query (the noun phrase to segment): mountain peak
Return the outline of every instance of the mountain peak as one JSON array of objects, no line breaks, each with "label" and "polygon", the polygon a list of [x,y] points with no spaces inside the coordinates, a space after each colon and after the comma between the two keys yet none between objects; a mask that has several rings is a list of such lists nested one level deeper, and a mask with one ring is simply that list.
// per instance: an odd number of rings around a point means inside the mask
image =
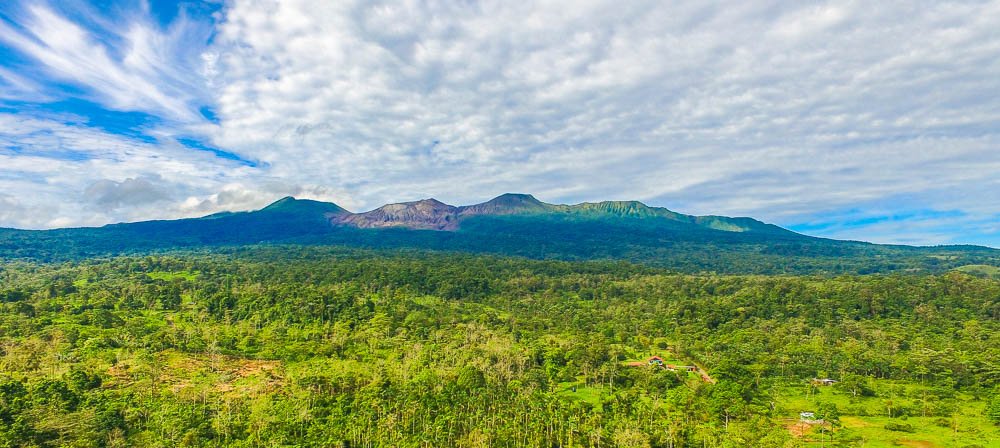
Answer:
[{"label": "mountain peak", "polygon": [[453,207],[438,200],[434,198],[429,198],[425,199],[422,199],[418,201],[412,202],[412,204],[419,205],[438,207],[442,206],[449,207]]},{"label": "mountain peak", "polygon": [[460,207],[460,216],[487,215],[503,215],[529,213],[536,213],[549,210],[551,207],[540,201],[530,194],[505,193],[486,202],[468,206]]},{"label": "mountain peak", "polygon": [[331,221],[335,224],[347,224],[362,228],[404,227],[414,229],[439,230],[457,230],[457,208],[432,198],[417,201],[389,204],[368,212],[334,217]]},{"label": "mountain peak", "polygon": [[331,213],[335,214],[346,213],[346,210],[333,203],[304,199],[297,199],[291,196],[286,196],[259,210],[263,212],[315,213]]},{"label": "mountain peak", "polygon": [[486,202],[511,201],[531,202],[538,203],[542,203],[531,194],[517,193],[504,193]]},{"label": "mountain peak", "polygon": [[265,210],[284,207],[298,200],[292,196],[285,196],[273,202],[262,209]]},{"label": "mountain peak", "polygon": [[541,206],[545,204],[529,194],[513,193],[505,193],[486,202],[486,204],[491,204],[509,206]]}]

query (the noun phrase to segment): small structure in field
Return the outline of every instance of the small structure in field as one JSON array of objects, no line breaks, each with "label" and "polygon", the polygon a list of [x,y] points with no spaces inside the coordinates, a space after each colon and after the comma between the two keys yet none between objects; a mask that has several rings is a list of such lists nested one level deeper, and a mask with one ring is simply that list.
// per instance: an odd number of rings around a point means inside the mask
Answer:
[{"label": "small structure in field", "polygon": [[690,372],[697,372],[697,366],[692,366],[672,365],[668,364],[664,367],[671,371],[676,371],[678,370]]},{"label": "small structure in field", "polygon": [[662,368],[666,366],[662,357],[657,356],[653,356],[644,361],[635,361],[627,363],[627,366],[632,367],[641,367],[645,366],[654,367],[658,367]]},{"label": "small structure in field", "polygon": [[810,422],[816,421],[815,413],[813,412],[800,412],[800,419],[801,421]]},{"label": "small structure in field", "polygon": [[812,384],[818,386],[831,386],[837,383],[839,381],[828,378],[813,378],[812,380]]}]

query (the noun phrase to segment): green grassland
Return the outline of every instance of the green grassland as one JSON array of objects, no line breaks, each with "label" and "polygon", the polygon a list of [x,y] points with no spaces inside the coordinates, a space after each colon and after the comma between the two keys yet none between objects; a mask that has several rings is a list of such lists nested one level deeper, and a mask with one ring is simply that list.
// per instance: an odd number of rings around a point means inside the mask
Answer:
[{"label": "green grassland", "polygon": [[[884,380],[868,380],[874,396],[856,396],[839,386],[809,387],[806,383],[778,388],[776,399],[780,422],[791,428],[810,428],[798,438],[808,446],[827,446],[832,443],[851,446],[884,447],[912,446],[919,447],[962,447],[971,446],[1000,447],[1000,428],[990,422],[987,416],[987,402],[975,396],[908,382]],[[831,434],[820,432],[821,425],[801,424],[799,412],[812,412],[832,404],[838,409],[839,419]],[[909,425],[908,431],[887,429],[887,425]]]},{"label": "green grassland", "polygon": [[171,272],[163,271],[156,271],[145,273],[148,277],[155,280],[172,281],[176,279],[188,280],[189,281],[194,280],[199,274],[184,270],[182,271]]},{"label": "green grassland", "polygon": [[592,406],[598,411],[602,410],[601,406],[604,400],[610,395],[604,387],[598,386],[588,386],[586,381],[579,381],[564,382],[557,384],[557,395],[561,398],[569,400],[578,400],[587,403]]},{"label": "green grassland", "polygon": [[967,265],[956,268],[956,270],[962,272],[981,277],[1000,279],[1000,267],[989,265],[973,264],[971,265]]}]

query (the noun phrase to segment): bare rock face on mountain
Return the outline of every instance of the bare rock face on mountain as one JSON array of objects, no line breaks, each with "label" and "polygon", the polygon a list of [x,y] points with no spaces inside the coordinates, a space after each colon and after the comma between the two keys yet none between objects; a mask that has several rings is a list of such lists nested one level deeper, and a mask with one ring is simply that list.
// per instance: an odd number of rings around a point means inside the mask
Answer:
[{"label": "bare rock face on mountain", "polygon": [[434,199],[425,199],[418,201],[384,205],[377,209],[365,213],[337,215],[331,218],[332,224],[343,224],[350,225],[360,228],[375,228],[402,227],[412,229],[443,230],[456,230],[458,226],[458,208],[443,203]]},{"label": "bare rock face on mountain", "polygon": [[508,193],[483,203],[469,206],[455,207],[433,199],[385,205],[377,209],[365,213],[329,215],[332,224],[349,225],[361,228],[376,228],[399,227],[416,229],[452,231],[457,229],[462,218],[480,215],[505,215],[548,212],[551,207],[530,195]]}]

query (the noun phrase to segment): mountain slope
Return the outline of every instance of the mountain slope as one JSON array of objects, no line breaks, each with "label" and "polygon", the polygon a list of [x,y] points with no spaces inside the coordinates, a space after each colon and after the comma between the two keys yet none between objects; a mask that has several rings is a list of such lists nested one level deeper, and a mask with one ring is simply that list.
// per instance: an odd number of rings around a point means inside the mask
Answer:
[{"label": "mountain slope", "polygon": [[349,212],[335,204],[305,199],[298,199],[288,196],[277,201],[260,210],[261,212],[278,213],[292,213],[296,214],[307,213],[341,214]]},{"label": "mountain slope", "polygon": [[931,247],[890,246],[809,237],[749,218],[686,215],[632,201],[610,201],[572,205],[547,204],[525,194],[505,194],[484,203],[455,207],[432,199],[387,205],[365,213],[352,213],[332,203],[284,198],[258,211],[214,214],[200,218],[115,224],[102,227],[33,231],[0,229],[0,260],[21,259],[57,261],[118,254],[182,249],[267,244],[300,245],[326,245],[385,250],[407,249],[483,253],[544,259],[583,260],[619,260],[661,266],[688,272],[711,271],[729,273],[809,273],[940,272],[966,265],[1000,265],[1000,250],[971,246]]},{"label": "mountain slope", "polygon": [[485,215],[532,214],[550,212],[554,210],[552,205],[543,203],[531,195],[525,194],[506,193],[483,203],[472,205],[459,207],[459,214],[466,217],[470,216]]},{"label": "mountain slope", "polygon": [[420,201],[392,204],[388,204],[368,212],[356,214],[347,213],[331,216],[330,222],[335,225],[347,225],[362,228],[375,228],[398,227],[413,229],[446,230],[457,230],[457,207],[445,204],[433,199],[425,199]]},{"label": "mountain slope", "polygon": [[445,204],[433,198],[412,202],[388,204],[371,211],[356,214],[344,213],[330,216],[331,224],[369,229],[396,227],[414,229],[453,231],[459,230],[466,219],[479,216],[509,216],[514,215],[559,217],[577,219],[633,219],[660,220],[659,224],[671,227],[690,227],[693,232],[704,228],[729,232],[764,232],[773,234],[798,235],[784,229],[748,218],[732,218],[717,216],[698,217],[676,213],[665,208],[651,207],[637,201],[607,201],[572,205],[550,204],[540,201],[531,195],[507,193],[480,204],[457,207]]}]

